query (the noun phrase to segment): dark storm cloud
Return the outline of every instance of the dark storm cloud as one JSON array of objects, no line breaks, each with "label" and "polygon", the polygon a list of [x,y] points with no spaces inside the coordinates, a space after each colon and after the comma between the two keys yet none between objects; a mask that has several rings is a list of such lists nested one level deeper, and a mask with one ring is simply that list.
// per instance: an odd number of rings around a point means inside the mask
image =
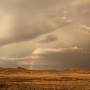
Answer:
[{"label": "dark storm cloud", "polygon": [[16,67],[20,66],[28,69],[36,69],[38,70],[43,69],[60,70],[74,68],[80,68],[89,69],[90,67],[89,62],[90,64],[90,51],[88,51],[82,48],[78,48],[76,45],[75,47],[65,48],[60,48],[56,49],[50,48],[52,49],[48,48],[44,48],[44,49],[39,48],[32,52],[32,55],[30,56],[25,57],[21,58],[21,61],[18,57],[17,59],[15,58],[9,58],[0,60],[0,66],[3,67]]},{"label": "dark storm cloud", "polygon": [[36,51],[33,55],[35,55],[31,58],[35,60],[32,60],[32,69],[45,69],[47,68],[50,69],[48,68],[52,69],[56,69],[60,70],[70,68],[84,68],[89,69],[90,67],[89,62],[90,64],[90,52],[85,51],[84,49],[80,49],[76,47],[72,47],[74,48],[59,49],[53,49],[49,50],[51,49],[43,50],[44,49]]}]

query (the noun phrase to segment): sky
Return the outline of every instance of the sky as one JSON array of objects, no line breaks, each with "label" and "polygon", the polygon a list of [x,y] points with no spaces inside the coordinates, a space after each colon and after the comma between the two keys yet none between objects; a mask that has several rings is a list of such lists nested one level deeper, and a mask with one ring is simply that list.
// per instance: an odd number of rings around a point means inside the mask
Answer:
[{"label": "sky", "polygon": [[59,70],[73,68],[77,68],[90,69],[90,0],[0,0],[0,67],[12,68],[15,67],[23,67],[28,69],[37,70]]}]

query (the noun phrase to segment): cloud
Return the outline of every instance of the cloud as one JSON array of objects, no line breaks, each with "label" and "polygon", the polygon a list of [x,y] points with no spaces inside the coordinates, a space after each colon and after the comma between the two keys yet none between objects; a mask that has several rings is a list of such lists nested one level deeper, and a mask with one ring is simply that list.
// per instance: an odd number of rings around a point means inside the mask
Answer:
[{"label": "cloud", "polygon": [[53,69],[60,70],[72,68],[90,68],[89,64],[90,62],[90,52],[88,52],[81,48],[79,48],[75,46],[75,47],[68,48],[54,49],[38,49],[32,53],[32,57],[31,58],[32,60],[30,68],[33,69]]},{"label": "cloud", "polygon": [[[10,61],[12,65],[13,66],[18,65],[22,65],[19,63],[22,63],[24,67],[24,63],[23,59],[26,62],[25,67],[27,66],[29,69],[30,64],[26,63],[28,62],[32,60],[33,62],[37,62],[36,65],[41,63],[42,65],[42,61],[51,65],[56,63],[59,66],[54,66],[57,68],[61,67],[62,68],[69,67],[74,67],[74,63],[75,63],[75,67],[86,67],[86,63],[88,68],[89,67],[87,63],[88,62],[90,47],[90,22],[89,18],[90,14],[89,7],[90,9],[90,1],[88,0],[65,0],[67,1],[61,0],[13,0],[1,0],[0,3],[0,58],[1,62],[0,63],[5,66],[9,66]],[[70,61],[72,63],[70,63],[66,61]],[[13,62],[15,62],[15,65],[14,64]],[[49,68],[49,67],[50,66],[46,67]],[[77,46],[75,47],[72,46]],[[30,59],[28,60],[25,59]],[[78,62],[79,64],[76,63]]]},{"label": "cloud", "polygon": [[[43,16],[42,20],[38,20],[41,18],[39,17],[36,18],[40,18],[37,20],[30,20],[29,22],[27,16],[18,16],[18,15],[15,17],[11,15],[5,15],[3,18],[2,23],[1,21],[1,25],[0,29],[1,28],[0,32],[1,34],[0,39],[0,43],[1,45],[10,43],[15,42],[23,41],[28,40],[30,40],[39,36],[46,33],[51,32],[54,30],[55,30],[56,26],[54,27],[53,25],[52,27],[50,23],[47,23],[47,22],[44,18]],[[54,22],[51,23],[55,24]],[[32,18],[31,16],[30,18]]]},{"label": "cloud", "polygon": [[[76,45],[75,47],[67,48],[54,49],[52,48],[46,48],[42,49],[44,48],[39,48],[33,51],[31,55],[23,57],[17,57],[19,58],[15,57],[0,57],[0,66],[3,67],[18,67],[19,66],[24,67],[28,69],[32,69],[31,68],[29,68],[33,66],[33,62],[38,62],[38,59],[39,61],[40,59],[42,64],[42,61],[45,57],[46,58],[48,59],[46,59],[46,63],[47,61],[52,55],[55,56],[52,54],[56,53],[54,54],[59,53],[68,52],[69,50],[73,51],[73,50],[77,51],[78,50],[82,50],[82,49],[77,47]],[[50,57],[48,57],[48,58],[46,57],[49,56],[50,56]],[[49,63],[50,64],[48,61],[47,65]],[[44,60],[43,64],[45,62]],[[37,64],[34,65],[37,66]],[[42,57],[42,60],[41,59]]]},{"label": "cloud", "polygon": [[57,48],[59,49],[55,48],[57,49],[53,48],[43,48],[45,49],[41,48],[37,48],[34,52],[33,50],[32,55],[45,54],[48,52],[48,53],[51,52],[61,52],[71,50],[77,50],[82,49],[76,46],[73,47],[67,48],[59,48],[61,49]]},{"label": "cloud", "polygon": [[82,48],[75,46],[74,47],[64,48],[38,48],[33,51],[32,50],[32,54],[28,56],[19,58],[14,57],[16,58],[2,57],[0,57],[0,66],[3,67],[16,67],[20,66],[28,69],[38,69],[36,70],[40,69],[38,70],[43,69],[51,69],[60,70],[72,68],[90,68],[89,63],[90,59],[89,61],[90,57],[90,51],[88,51]]},{"label": "cloud", "polygon": [[[53,21],[53,19],[57,17],[57,16],[58,15],[53,13],[57,10],[53,9],[55,8],[57,4],[54,4],[57,2],[53,0],[54,1],[47,1],[49,0],[44,1],[40,0],[35,1],[31,0],[22,1],[20,0],[21,1],[13,0],[14,1],[8,0],[7,1],[3,0],[5,1],[0,1],[1,6],[0,4],[1,9],[0,10],[1,16],[0,27],[1,25],[0,30],[1,35],[0,38],[0,43],[1,45],[16,42],[32,39],[39,36],[40,35],[50,32],[56,29],[61,23],[61,26],[63,22],[59,23],[59,25],[57,25],[56,21]],[[51,17],[53,18],[50,18]]]},{"label": "cloud", "polygon": [[40,43],[48,43],[53,42],[57,40],[57,37],[52,35],[50,35],[46,36],[47,37],[43,40],[40,40]]},{"label": "cloud", "polygon": [[[1,0],[0,3],[0,11],[1,15],[0,22],[0,34],[1,32],[0,39],[0,44],[3,45],[10,43],[13,43],[23,41],[30,40],[34,38],[36,38],[41,35],[51,32],[61,27],[67,26],[68,24],[72,23],[76,24],[75,21],[79,21],[81,24],[83,19],[84,20],[85,20],[87,19],[86,14],[84,16],[78,12],[81,12],[82,12],[82,8],[79,8],[79,11],[78,11],[78,7],[83,7],[86,11],[87,10],[89,6],[88,3],[82,4],[85,3],[80,0],[79,1],[77,0],[71,1],[73,0],[64,1],[60,0],[54,1],[56,0],[44,0],[46,1],[38,0],[20,0],[21,1],[16,0],[10,1],[12,0]],[[85,24],[89,23],[85,21],[85,23],[83,24]],[[73,4],[78,3],[75,5]],[[87,21],[89,21],[88,19]],[[65,13],[66,12],[68,13]]]}]

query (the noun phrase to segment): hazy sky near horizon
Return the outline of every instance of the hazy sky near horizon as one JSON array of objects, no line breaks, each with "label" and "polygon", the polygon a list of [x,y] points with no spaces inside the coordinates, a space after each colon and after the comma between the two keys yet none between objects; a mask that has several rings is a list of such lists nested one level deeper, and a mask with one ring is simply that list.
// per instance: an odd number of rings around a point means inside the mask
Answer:
[{"label": "hazy sky near horizon", "polygon": [[0,67],[16,67],[21,66],[30,69],[60,69],[58,70],[69,68],[89,68],[90,70],[90,1],[88,0],[0,0]]}]

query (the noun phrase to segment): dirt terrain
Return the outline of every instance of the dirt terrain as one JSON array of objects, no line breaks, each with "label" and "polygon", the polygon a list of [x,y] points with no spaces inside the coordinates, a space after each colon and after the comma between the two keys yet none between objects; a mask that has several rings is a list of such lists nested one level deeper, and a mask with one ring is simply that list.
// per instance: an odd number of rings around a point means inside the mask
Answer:
[{"label": "dirt terrain", "polygon": [[74,70],[70,69],[72,70],[56,71],[35,71],[27,70],[20,68],[14,69],[16,68],[12,69],[8,68],[9,69],[0,68],[0,90],[90,90],[90,71],[88,70]]}]

